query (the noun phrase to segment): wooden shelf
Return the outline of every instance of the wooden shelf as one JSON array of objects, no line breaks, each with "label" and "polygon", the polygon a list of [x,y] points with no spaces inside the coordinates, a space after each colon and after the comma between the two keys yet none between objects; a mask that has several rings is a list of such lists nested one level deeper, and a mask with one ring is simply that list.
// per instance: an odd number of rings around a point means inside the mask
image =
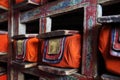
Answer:
[{"label": "wooden shelf", "polygon": [[70,79],[74,79],[72,80],[76,79],[75,80],[77,79],[86,80],[89,78],[83,75],[78,74],[80,73],[76,73],[69,75],[65,76],[55,75],[54,73],[54,75],[43,71],[39,70],[37,66],[25,69],[19,68],[21,67],[14,67],[16,66],[12,67],[17,70],[18,71],[19,71],[23,73],[29,74],[35,76],[40,77],[40,79],[46,79],[50,80],[55,79],[53,80],[64,79],[62,80],[66,79],[69,80]]},{"label": "wooden shelf", "polygon": [[0,62],[8,63],[7,62],[8,60],[6,59],[8,59],[7,56],[8,55],[0,55]]},{"label": "wooden shelf", "polygon": [[120,77],[111,75],[105,74],[104,74],[101,76],[102,80],[120,80]]},{"label": "wooden shelf", "polygon": [[53,74],[58,75],[70,75],[75,73],[78,72],[78,69],[74,69],[66,68],[59,68],[50,66],[40,65],[38,66],[39,70]]},{"label": "wooden shelf", "polygon": [[116,3],[120,2],[120,0],[98,0],[98,3],[103,5],[107,5]]},{"label": "wooden shelf", "polygon": [[120,15],[113,15],[111,16],[104,16],[100,17],[97,19],[98,23],[120,23]]},{"label": "wooden shelf", "polygon": [[36,63],[28,62],[16,61],[12,61],[12,65],[18,67],[19,67],[23,69],[26,68],[24,69],[29,68],[36,66],[38,64]]},{"label": "wooden shelf", "polygon": [[57,37],[68,35],[72,35],[76,33],[79,33],[79,31],[73,30],[55,30],[57,31],[53,31],[45,33],[40,34],[36,37],[40,38],[44,38]]},{"label": "wooden shelf", "polygon": [[11,38],[18,40],[19,39],[24,39],[36,37],[38,34],[24,34],[22,35],[16,35]]}]

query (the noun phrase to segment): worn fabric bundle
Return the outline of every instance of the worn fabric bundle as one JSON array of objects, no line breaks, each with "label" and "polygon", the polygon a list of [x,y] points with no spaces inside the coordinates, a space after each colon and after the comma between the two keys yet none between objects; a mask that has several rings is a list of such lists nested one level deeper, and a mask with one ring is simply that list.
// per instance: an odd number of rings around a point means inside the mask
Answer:
[{"label": "worn fabric bundle", "polygon": [[73,34],[75,35],[63,37],[50,39],[45,40],[42,45],[41,54],[43,54],[43,59],[41,60],[49,65],[58,67],[73,68],[79,68],[81,60],[80,61],[81,57],[81,35],[79,34]]},{"label": "worn fabric bundle", "polygon": [[115,27],[117,26],[105,25],[104,25],[100,33],[99,40],[99,49],[101,52],[105,62],[106,69],[110,72],[115,73],[120,75],[120,57],[118,56],[120,52],[120,50],[119,52],[120,48],[119,43],[120,45],[119,38],[120,36],[117,35],[119,35],[118,32],[118,27],[120,26]]},{"label": "worn fabric bundle", "polygon": [[36,62],[37,61],[38,51],[38,46],[39,40],[36,38],[29,38],[31,39],[19,40],[15,41],[15,43],[17,46],[16,45],[17,49],[16,54],[16,59],[19,60],[32,62]]},{"label": "worn fabric bundle", "polygon": [[0,53],[8,53],[8,33],[6,32],[0,31],[0,43],[1,41],[0,46]]},{"label": "worn fabric bundle", "polygon": [[2,74],[4,75],[0,75],[0,80],[7,80],[7,74]]},{"label": "worn fabric bundle", "polygon": [[8,0],[0,0],[0,7],[7,8],[9,7]]}]

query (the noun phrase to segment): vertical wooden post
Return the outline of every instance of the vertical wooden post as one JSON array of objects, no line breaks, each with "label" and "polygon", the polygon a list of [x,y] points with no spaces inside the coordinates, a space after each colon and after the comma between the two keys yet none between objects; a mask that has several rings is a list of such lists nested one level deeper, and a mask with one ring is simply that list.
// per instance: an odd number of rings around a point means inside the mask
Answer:
[{"label": "vertical wooden post", "polygon": [[11,58],[12,52],[12,42],[11,37],[13,34],[13,9],[12,11],[13,6],[11,5],[13,5],[12,0],[9,0],[9,4],[8,17],[8,38],[9,42],[8,53],[8,64],[7,68],[8,74],[8,80],[11,80],[11,74],[10,76],[11,72],[11,64],[12,56]]},{"label": "vertical wooden post", "polygon": [[89,4],[88,6],[84,7],[85,11],[84,18],[84,23],[83,38],[83,46],[82,55],[83,53],[82,58],[82,74],[86,75],[88,77],[92,78],[97,76],[97,64],[96,62],[97,58],[96,54],[97,56],[97,34],[95,29],[96,21],[96,9],[97,1],[95,0],[88,0]]}]

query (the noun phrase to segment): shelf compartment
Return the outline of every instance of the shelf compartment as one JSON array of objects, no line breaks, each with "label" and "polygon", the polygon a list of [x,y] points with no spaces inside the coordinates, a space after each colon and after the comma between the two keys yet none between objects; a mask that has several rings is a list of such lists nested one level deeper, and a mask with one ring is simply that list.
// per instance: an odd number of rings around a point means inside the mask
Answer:
[{"label": "shelf compartment", "polygon": [[8,20],[8,13],[6,12],[1,14],[0,15],[0,23],[5,22]]},{"label": "shelf compartment", "polygon": [[0,55],[0,62],[3,62],[5,63],[9,60],[7,58],[9,57],[6,55]]},{"label": "shelf compartment", "polygon": [[120,23],[120,15],[112,15],[110,16],[103,16],[98,18],[97,21],[100,23]]},{"label": "shelf compartment", "polygon": [[0,25],[0,31],[4,33],[4,34],[8,34],[7,30],[8,32],[8,21],[4,21],[6,22],[1,22]]},{"label": "shelf compartment", "polygon": [[[40,22],[39,19],[37,19],[26,23],[19,23],[19,29],[18,29],[18,34],[17,35],[21,35],[21,37],[26,37],[31,35],[32,36],[33,35],[39,34],[39,27],[40,27],[40,23],[39,23]],[[19,36],[20,37],[20,36]]]},{"label": "shelf compartment", "polygon": [[8,9],[4,9],[0,7],[0,13],[3,13],[8,11]]},{"label": "shelf compartment", "polygon": [[[101,4],[102,6],[102,10],[103,16],[117,15],[119,15],[120,13],[120,5],[119,7],[120,1],[119,0],[113,1],[114,0],[109,0],[108,3],[110,4],[103,5],[105,4]],[[106,1],[107,0],[105,0],[105,1]]]}]

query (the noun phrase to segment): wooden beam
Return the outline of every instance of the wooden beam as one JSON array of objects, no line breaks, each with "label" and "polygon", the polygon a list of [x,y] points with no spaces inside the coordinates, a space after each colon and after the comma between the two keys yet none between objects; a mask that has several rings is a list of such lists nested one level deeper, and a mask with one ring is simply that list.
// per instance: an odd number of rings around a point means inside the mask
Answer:
[{"label": "wooden beam", "polygon": [[120,0],[98,0],[98,3],[103,5],[107,5],[116,3],[120,2]]},{"label": "wooden beam", "polygon": [[120,23],[120,15],[113,15],[111,16],[104,16],[100,17],[97,19],[98,23]]}]

